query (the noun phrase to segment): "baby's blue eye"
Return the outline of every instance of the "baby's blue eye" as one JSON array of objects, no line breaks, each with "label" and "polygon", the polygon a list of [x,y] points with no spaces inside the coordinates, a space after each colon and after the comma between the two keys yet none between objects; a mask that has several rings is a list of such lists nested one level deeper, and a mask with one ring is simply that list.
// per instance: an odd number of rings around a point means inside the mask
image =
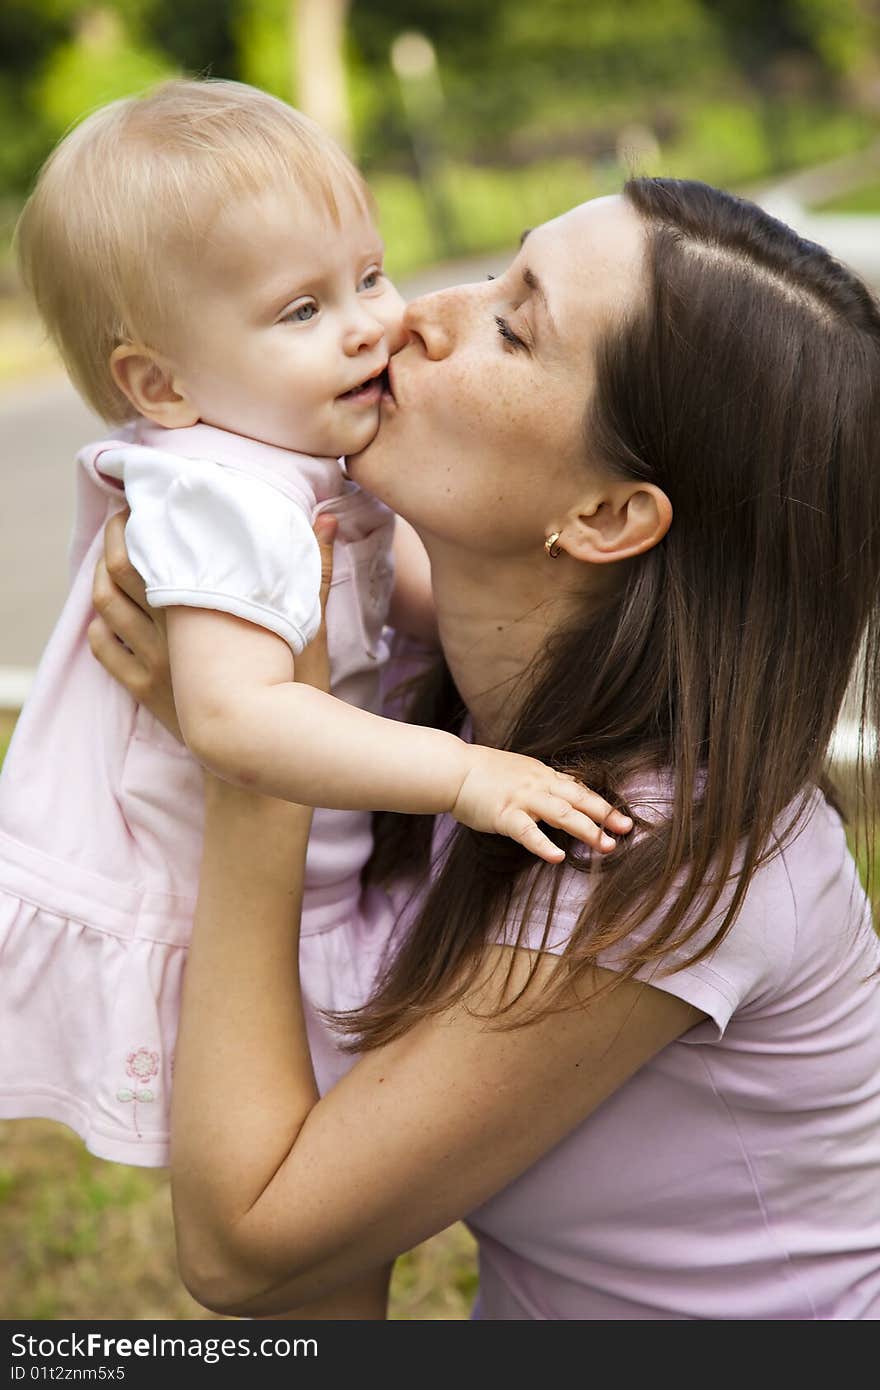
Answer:
[{"label": "baby's blue eye", "polygon": [[310,321],[318,312],[318,306],[314,300],[309,300],[297,305],[282,317],[282,322],[297,322],[304,323]]},{"label": "baby's blue eye", "polygon": [[376,288],[383,273],[380,268],[373,268],[367,272],[360,282],[359,289],[369,290]]}]

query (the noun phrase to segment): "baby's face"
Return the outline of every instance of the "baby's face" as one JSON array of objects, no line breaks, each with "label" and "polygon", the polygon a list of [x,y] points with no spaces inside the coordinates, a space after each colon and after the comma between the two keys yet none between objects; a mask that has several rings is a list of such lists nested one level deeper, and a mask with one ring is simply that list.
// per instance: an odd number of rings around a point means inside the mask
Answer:
[{"label": "baby's face", "polygon": [[204,422],[284,448],[314,455],[337,457],[362,450],[377,432],[383,383],[381,379],[389,354],[400,342],[403,301],[383,272],[383,244],[370,218],[348,199],[341,202],[342,225],[336,228],[324,210],[310,207],[295,191],[269,191],[258,197],[243,199],[224,210],[186,274],[184,324],[168,347],[179,390],[184,390]]}]

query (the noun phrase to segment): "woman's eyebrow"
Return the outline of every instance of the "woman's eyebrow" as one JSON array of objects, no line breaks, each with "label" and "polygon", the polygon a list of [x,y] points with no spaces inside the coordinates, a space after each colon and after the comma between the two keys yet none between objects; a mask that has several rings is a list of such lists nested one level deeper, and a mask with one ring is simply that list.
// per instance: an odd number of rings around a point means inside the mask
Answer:
[{"label": "woman's eyebrow", "polygon": [[536,293],[541,303],[550,325],[554,332],[558,332],[547,298],[545,290],[540,280],[530,268],[526,266],[522,271],[522,279],[528,288]]}]

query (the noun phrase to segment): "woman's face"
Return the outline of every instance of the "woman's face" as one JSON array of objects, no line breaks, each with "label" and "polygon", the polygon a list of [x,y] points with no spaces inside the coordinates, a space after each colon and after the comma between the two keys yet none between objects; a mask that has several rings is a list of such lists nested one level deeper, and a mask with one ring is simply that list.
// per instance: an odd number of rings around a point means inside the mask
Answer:
[{"label": "woman's face", "polygon": [[431,537],[501,555],[535,549],[577,501],[588,473],[584,413],[592,383],[596,344],[603,327],[628,309],[641,284],[644,240],[641,222],[621,196],[588,202],[530,232],[509,269],[496,280],[453,288],[411,302],[404,319],[410,338],[392,360],[390,370],[393,398],[383,403],[378,434],[366,450],[348,459],[350,476],[410,521],[429,541]]}]

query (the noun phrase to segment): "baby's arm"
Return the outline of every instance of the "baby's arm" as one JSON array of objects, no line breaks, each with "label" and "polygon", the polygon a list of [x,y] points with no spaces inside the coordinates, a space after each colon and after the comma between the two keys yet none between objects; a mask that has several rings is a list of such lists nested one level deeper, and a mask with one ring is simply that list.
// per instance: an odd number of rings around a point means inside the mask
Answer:
[{"label": "baby's arm", "polygon": [[345,809],[386,809],[416,814],[448,812],[476,830],[507,834],[543,859],[556,863],[565,856],[536,825],[541,819],[606,852],[615,845],[600,827],[626,832],[631,823],[577,781],[521,755],[469,744],[443,731],[409,725],[369,713],[310,686],[293,683],[293,658],[287,644],[274,634],[227,613],[174,606],[166,611],[174,696],[184,740],[196,758],[218,776],[240,786],[306,805]]},{"label": "baby's arm", "polygon": [[438,646],[439,640],[431,580],[430,562],[422,542],[412,526],[398,515],[395,520],[393,550],[395,576],[388,621],[394,629],[430,646]]}]

